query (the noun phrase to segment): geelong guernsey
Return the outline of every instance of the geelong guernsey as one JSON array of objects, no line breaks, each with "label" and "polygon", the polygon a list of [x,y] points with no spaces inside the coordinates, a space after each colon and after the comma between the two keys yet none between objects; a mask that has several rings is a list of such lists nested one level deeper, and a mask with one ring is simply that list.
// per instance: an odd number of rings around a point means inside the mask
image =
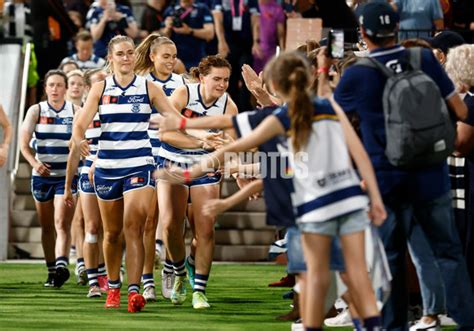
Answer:
[{"label": "geelong guernsey", "polygon": [[137,75],[127,87],[121,87],[115,80],[115,76],[110,76],[105,81],[104,91],[99,104],[99,111],[101,126],[101,134],[99,140],[99,150],[96,165],[96,176],[109,179],[120,179],[144,171],[150,171],[154,169],[154,161],[148,131],[151,107],[145,78]]},{"label": "geelong guernsey", "polygon": [[[41,162],[50,165],[50,177],[64,177],[66,173],[67,158],[69,152],[68,143],[71,137],[74,112],[73,104],[65,100],[63,107],[57,112],[47,101],[39,102],[39,118],[35,128],[36,146],[36,159]],[[33,168],[32,176],[40,176]]]},{"label": "geelong guernsey", "polygon": [[79,59],[77,54],[73,54],[72,56],[65,58],[62,62],[62,64],[67,62],[69,61],[73,61],[77,63],[80,69],[84,71],[86,70],[93,69],[102,68],[106,65],[106,61],[104,59],[97,56],[93,54],[91,56],[88,60],[83,61]]},{"label": "geelong guernsey", "polygon": [[[337,117],[328,100],[316,98],[313,103],[314,111],[312,126],[312,131],[306,146],[298,155],[294,155],[294,150],[289,140],[289,147],[291,154],[290,162],[294,171],[292,201],[297,222],[322,222],[358,210],[367,208],[368,200],[360,187],[360,181],[352,166],[343,131]],[[276,110],[275,114],[287,131],[290,127],[289,110],[285,107]]]},{"label": "geelong guernsey", "polygon": [[89,145],[89,150],[90,154],[85,159],[84,165],[81,169],[81,174],[87,175],[89,171],[90,167],[95,159],[97,153],[98,147],[98,143],[101,133],[101,125],[99,115],[99,113],[97,112],[85,133],[85,137]]},{"label": "geelong guernsey", "polygon": [[[182,115],[188,118],[194,118],[204,116],[213,116],[225,114],[228,96],[226,92],[211,105],[212,106],[206,107],[203,103],[199,88],[201,87],[199,83],[185,85],[188,91],[188,102],[184,109],[181,110]],[[209,153],[209,152],[203,149],[181,149],[163,142],[159,152],[159,156],[177,163],[186,164],[191,164],[197,162],[205,155]]]},{"label": "geelong guernsey", "polygon": [[[162,88],[166,96],[170,96],[175,89],[185,84],[184,78],[178,74],[172,73],[167,80],[159,80],[151,71],[145,78],[153,82]],[[151,127],[148,131],[152,147],[153,156],[159,156],[159,151],[161,144],[158,133],[158,129],[151,129]],[[161,116],[155,108],[153,108],[151,118]]]}]

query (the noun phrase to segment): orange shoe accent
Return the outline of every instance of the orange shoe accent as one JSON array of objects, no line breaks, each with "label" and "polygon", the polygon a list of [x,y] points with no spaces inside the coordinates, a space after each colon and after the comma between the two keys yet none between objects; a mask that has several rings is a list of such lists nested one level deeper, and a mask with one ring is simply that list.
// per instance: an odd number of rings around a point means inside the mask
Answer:
[{"label": "orange shoe accent", "polygon": [[120,289],[109,289],[107,293],[107,297],[105,305],[105,308],[119,308],[120,306]]},{"label": "orange shoe accent", "polygon": [[145,305],[146,301],[144,297],[140,294],[135,292],[133,292],[128,295],[128,312],[140,312],[143,308]]}]

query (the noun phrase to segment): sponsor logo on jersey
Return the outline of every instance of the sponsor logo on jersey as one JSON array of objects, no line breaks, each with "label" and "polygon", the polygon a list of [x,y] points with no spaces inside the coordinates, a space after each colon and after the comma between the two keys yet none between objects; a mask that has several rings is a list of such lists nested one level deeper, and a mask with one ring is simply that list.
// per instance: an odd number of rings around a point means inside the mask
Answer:
[{"label": "sponsor logo on jersey", "polygon": [[141,177],[135,177],[131,178],[130,182],[132,185],[143,184],[145,182],[145,178]]},{"label": "sponsor logo on jersey", "polygon": [[39,124],[54,124],[55,120],[54,118],[49,117],[45,116],[41,116],[39,120]]},{"label": "sponsor logo on jersey", "polygon": [[145,101],[145,97],[143,96],[139,96],[133,95],[135,96],[130,96],[127,101],[127,103],[131,104],[131,103],[135,104],[140,103],[144,103]]},{"label": "sponsor logo on jersey", "polygon": [[112,186],[108,185],[97,185],[96,188],[96,192],[100,194],[107,194],[111,192],[112,188]]},{"label": "sponsor logo on jersey", "polygon": [[132,109],[131,109],[133,113],[137,113],[140,112],[140,104],[133,104]]}]

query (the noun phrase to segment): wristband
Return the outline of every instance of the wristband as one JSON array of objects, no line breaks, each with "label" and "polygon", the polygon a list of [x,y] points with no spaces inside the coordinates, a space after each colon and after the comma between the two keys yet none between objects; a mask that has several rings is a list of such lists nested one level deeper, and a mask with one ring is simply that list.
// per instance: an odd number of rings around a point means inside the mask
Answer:
[{"label": "wristband", "polygon": [[186,126],[187,119],[186,117],[182,117],[179,125],[179,130],[184,130]]},{"label": "wristband", "polygon": [[190,36],[194,36],[194,29],[190,29],[190,33],[189,34]]},{"label": "wristband", "polygon": [[329,71],[329,68],[327,67],[319,67],[317,71],[318,74],[325,73],[326,75]]},{"label": "wristband", "polygon": [[191,182],[190,171],[187,169],[186,168],[183,172],[183,175],[185,184],[189,184]]}]

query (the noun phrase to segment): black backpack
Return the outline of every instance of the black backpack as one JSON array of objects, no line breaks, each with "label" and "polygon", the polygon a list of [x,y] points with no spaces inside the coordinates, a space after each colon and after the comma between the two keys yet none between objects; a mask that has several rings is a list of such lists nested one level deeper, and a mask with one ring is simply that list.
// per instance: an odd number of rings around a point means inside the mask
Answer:
[{"label": "black backpack", "polygon": [[388,78],[383,93],[383,106],[385,122],[386,139],[387,143],[385,153],[390,163],[395,166],[409,169],[426,167],[443,162],[454,150],[456,134],[455,124],[451,119],[445,102],[436,83],[426,74],[421,69],[421,48],[408,48],[407,53],[408,64],[405,71],[397,74],[373,58],[365,58],[358,61],[355,65],[360,65],[377,69]]}]

